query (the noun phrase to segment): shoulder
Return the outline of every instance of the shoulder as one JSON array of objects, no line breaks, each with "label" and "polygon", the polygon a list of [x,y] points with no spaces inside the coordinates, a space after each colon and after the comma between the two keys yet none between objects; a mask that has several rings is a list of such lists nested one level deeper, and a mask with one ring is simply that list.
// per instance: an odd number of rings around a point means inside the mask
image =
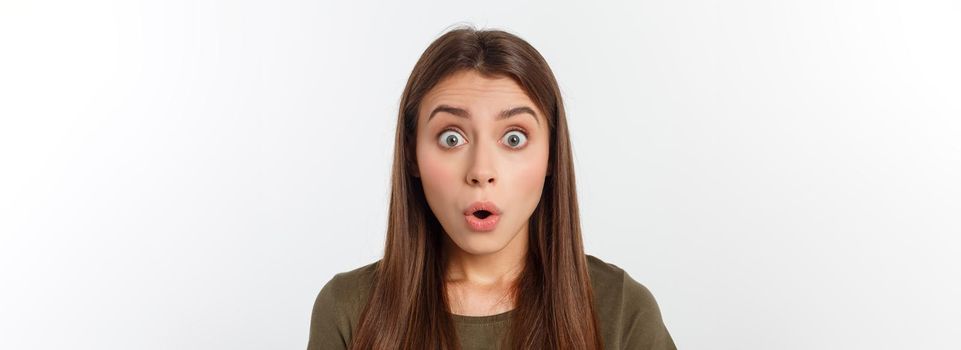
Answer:
[{"label": "shoulder", "polygon": [[379,261],[348,271],[335,274],[325,285],[318,294],[318,298],[326,298],[331,299],[339,304],[348,304],[355,301],[370,290]]},{"label": "shoulder", "polygon": [[592,255],[586,255],[588,263],[588,269],[596,299],[600,299],[607,303],[617,300],[623,303],[632,305],[640,311],[649,311],[657,306],[656,302],[653,295],[648,288],[635,280],[624,270],[618,266],[604,261]]},{"label": "shoulder", "polygon": [[379,261],[348,271],[336,274],[324,285],[316,297],[311,315],[308,349],[322,349],[345,348],[350,341],[351,336],[368,297]]},{"label": "shoulder", "polygon": [[605,344],[613,348],[675,349],[674,344],[663,322],[660,309],[651,291],[633,278],[622,268],[587,254],[588,269],[594,293],[595,304]]}]

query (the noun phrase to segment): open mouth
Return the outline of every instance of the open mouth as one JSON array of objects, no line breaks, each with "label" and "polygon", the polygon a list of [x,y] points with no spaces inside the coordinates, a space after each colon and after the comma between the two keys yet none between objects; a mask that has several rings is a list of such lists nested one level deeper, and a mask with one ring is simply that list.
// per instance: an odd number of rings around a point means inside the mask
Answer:
[{"label": "open mouth", "polygon": [[484,219],[493,214],[489,211],[485,210],[479,210],[472,213],[473,216],[478,218],[480,219]]},{"label": "open mouth", "polygon": [[486,201],[484,202],[479,201],[470,204],[464,211],[466,223],[471,230],[477,232],[488,232],[494,230],[499,220],[502,213],[493,202]]}]

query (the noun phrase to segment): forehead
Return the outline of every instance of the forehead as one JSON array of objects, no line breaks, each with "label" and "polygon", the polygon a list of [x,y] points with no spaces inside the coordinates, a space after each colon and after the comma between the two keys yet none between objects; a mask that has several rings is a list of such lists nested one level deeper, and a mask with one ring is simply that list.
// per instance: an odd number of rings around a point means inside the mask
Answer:
[{"label": "forehead", "polygon": [[525,105],[536,109],[535,105],[520,85],[510,77],[504,76],[484,76],[472,70],[467,70],[454,73],[438,82],[425,96],[420,107],[420,114],[424,114],[440,104],[450,104],[472,109],[489,107],[498,110],[506,106]]}]

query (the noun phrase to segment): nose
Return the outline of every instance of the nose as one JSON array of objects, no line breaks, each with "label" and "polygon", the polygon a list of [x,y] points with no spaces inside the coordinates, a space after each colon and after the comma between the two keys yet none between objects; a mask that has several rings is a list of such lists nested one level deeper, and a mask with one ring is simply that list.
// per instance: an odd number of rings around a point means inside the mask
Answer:
[{"label": "nose", "polygon": [[494,176],[492,174],[488,173],[472,172],[468,177],[468,183],[471,185],[478,185],[483,183],[494,184],[495,180]]},{"label": "nose", "polygon": [[493,185],[495,183],[496,173],[493,162],[491,158],[493,152],[482,150],[478,146],[474,152],[473,162],[467,174],[466,180],[468,185],[475,186]]}]

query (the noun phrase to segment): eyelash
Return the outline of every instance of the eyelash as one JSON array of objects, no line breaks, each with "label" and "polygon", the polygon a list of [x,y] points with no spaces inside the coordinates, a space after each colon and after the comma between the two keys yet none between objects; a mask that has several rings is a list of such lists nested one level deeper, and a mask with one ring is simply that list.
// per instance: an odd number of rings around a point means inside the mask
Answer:
[{"label": "eyelash", "polygon": [[[463,138],[463,132],[457,128],[448,126],[441,130],[435,137],[435,139],[437,138],[445,132],[449,131],[453,131],[459,133]],[[529,144],[529,136],[527,132],[523,129],[519,127],[509,127],[505,132],[505,134],[514,131],[518,131],[524,134],[527,139]],[[519,151],[524,149],[528,146],[526,142],[525,145],[519,148],[515,148],[507,147],[514,151]],[[447,148],[445,150],[452,150],[455,148]]]}]

